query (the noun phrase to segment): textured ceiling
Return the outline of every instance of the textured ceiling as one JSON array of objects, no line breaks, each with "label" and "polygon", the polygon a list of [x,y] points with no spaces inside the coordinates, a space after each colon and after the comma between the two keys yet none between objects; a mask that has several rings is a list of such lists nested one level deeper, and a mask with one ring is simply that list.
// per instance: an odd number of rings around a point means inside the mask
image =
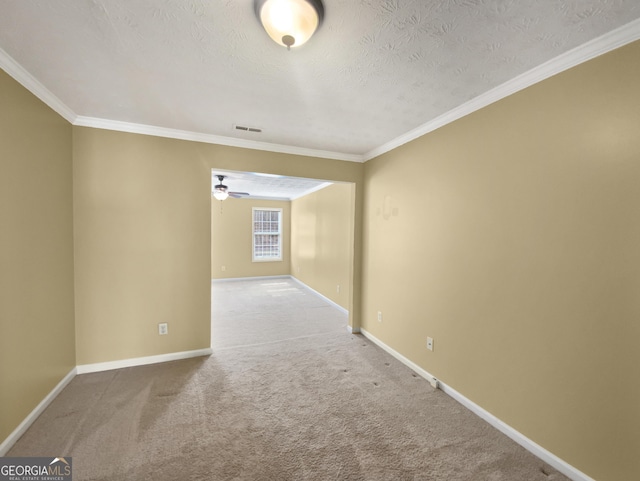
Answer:
[{"label": "textured ceiling", "polygon": [[[358,159],[508,81],[576,47],[640,18],[639,0],[324,0],[326,12],[324,24],[307,44],[290,52],[270,40],[256,19],[250,0],[0,0],[0,48],[81,119],[77,123],[94,126],[98,119],[124,122],[261,143],[326,151]],[[263,129],[259,134],[234,129],[235,124]]]},{"label": "textured ceiling", "polygon": [[212,172],[212,187],[220,182],[216,175],[224,175],[225,177],[223,184],[228,186],[229,191],[234,192],[244,192],[248,193],[250,198],[281,200],[293,200],[302,196],[321,189],[332,184],[324,181],[311,179],[291,177],[268,174],[248,172],[242,172],[214,169]]}]

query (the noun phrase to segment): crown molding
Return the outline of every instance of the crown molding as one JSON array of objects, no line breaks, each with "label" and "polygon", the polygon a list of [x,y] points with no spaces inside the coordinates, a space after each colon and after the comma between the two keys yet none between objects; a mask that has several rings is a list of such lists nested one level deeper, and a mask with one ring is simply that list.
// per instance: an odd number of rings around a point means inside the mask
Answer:
[{"label": "crown molding", "polygon": [[640,39],[640,18],[570,50],[492,89],[416,128],[370,151],[363,155],[365,162],[383,154],[476,111],[537,83],[594,58]]},{"label": "crown molding", "polygon": [[69,122],[73,124],[77,115],[56,96],[43,85],[8,54],[4,50],[0,48],[0,66],[6,73],[12,77],[19,83]]},{"label": "crown molding", "polygon": [[364,162],[364,157],[359,154],[349,154],[337,152],[312,149],[286,145],[269,143],[201,133],[134,123],[89,117],[78,116],[73,124],[79,126],[126,132],[147,135],[178,139],[243,148],[304,156],[355,162]]},{"label": "crown molding", "polygon": [[209,143],[264,151],[362,163],[366,159],[360,154],[351,154],[255,141],[167,128],[148,125],[83,116],[79,116],[0,47],[0,67],[9,75],[52,109],[73,125],[133,133]]},{"label": "crown molding", "polygon": [[640,39],[640,18],[575,48],[490,90],[422,125],[364,154],[351,154],[234,138],[229,137],[98,118],[79,116],[43,85],[0,47],[0,67],[32,93],[73,125],[186,140],[280,153],[297,155],[362,163],[381,155],[506,97],[559,73],[615,49]]}]

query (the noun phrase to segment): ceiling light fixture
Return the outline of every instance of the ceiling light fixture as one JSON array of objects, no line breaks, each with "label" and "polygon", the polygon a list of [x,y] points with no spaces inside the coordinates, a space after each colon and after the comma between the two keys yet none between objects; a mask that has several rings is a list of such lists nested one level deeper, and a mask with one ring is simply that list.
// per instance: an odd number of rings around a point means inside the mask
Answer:
[{"label": "ceiling light fixture", "polygon": [[213,187],[213,197],[221,201],[225,200],[229,197],[239,198],[251,195],[246,192],[233,192],[229,191],[227,186],[222,183],[226,176],[222,175],[215,175],[220,182]]},{"label": "ceiling light fixture", "polygon": [[302,45],[308,41],[322,22],[324,17],[324,7],[321,0],[254,0],[254,6],[256,15],[261,22],[268,35],[277,43],[290,49],[292,46],[297,47]]},{"label": "ceiling light fixture", "polygon": [[214,190],[213,195],[216,199],[222,201],[228,198],[229,195],[227,191],[227,187],[221,184],[216,186],[215,186]]},{"label": "ceiling light fixture", "polygon": [[225,177],[226,176],[220,175],[216,175],[220,183],[214,186],[213,192],[213,196],[218,200],[222,201],[228,198],[229,194],[228,191],[228,187],[222,183]]}]

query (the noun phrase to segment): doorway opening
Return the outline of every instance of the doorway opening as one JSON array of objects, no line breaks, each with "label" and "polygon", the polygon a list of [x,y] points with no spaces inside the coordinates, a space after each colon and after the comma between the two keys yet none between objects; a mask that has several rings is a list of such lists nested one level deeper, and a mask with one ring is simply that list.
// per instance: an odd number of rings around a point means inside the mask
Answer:
[{"label": "doorway opening", "polygon": [[[344,314],[346,329],[352,311],[353,293],[355,206],[355,183],[341,182],[258,173],[212,169],[211,240],[212,316],[216,316],[216,289],[223,290],[222,283],[261,280],[270,285],[262,286],[272,292],[278,282],[286,283],[284,293],[292,293],[298,288],[306,289]],[[281,211],[281,258],[264,262],[255,259],[256,237],[272,243],[273,232],[255,231],[255,210]],[[224,186],[231,192],[240,192],[244,195],[219,200],[213,197],[213,190],[221,183],[219,177],[224,175]],[[216,327],[212,323],[212,346],[216,346]],[[245,301],[249,302],[249,296],[257,290],[247,289]]]}]

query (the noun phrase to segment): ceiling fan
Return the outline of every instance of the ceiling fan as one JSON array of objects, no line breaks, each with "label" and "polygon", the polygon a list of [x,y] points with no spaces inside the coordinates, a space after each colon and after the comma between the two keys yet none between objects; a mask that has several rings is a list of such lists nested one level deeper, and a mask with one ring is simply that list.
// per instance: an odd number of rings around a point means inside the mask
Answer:
[{"label": "ceiling fan", "polygon": [[226,176],[222,175],[216,175],[219,181],[219,184],[215,185],[213,189],[213,196],[220,201],[224,200],[228,197],[239,198],[251,195],[246,192],[234,192],[228,191],[228,187],[222,183]]}]

